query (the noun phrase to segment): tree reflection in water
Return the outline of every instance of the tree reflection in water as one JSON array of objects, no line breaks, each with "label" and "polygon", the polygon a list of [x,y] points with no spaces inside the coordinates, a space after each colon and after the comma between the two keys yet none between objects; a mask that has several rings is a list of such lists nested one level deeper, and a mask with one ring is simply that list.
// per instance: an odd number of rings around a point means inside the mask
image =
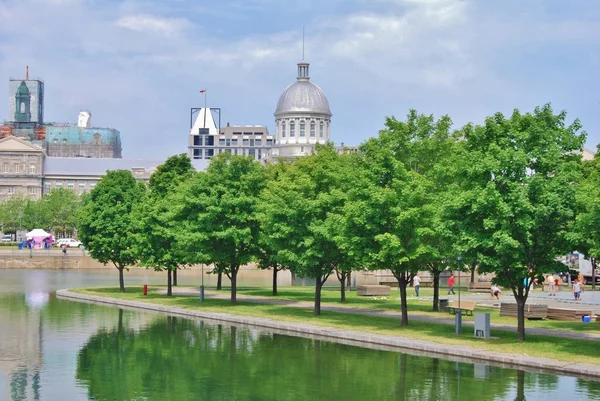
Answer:
[{"label": "tree reflection in water", "polygon": [[525,399],[527,391],[559,391],[556,376],[542,375],[491,367],[476,371],[475,365],[392,352],[367,349],[323,341],[299,338],[252,329],[214,324],[174,317],[162,317],[151,324],[138,330],[124,327],[122,319],[113,330],[99,330],[78,353],[76,376],[79,384],[87,386],[89,397],[95,400],[230,400],[421,400],[472,399],[476,397],[478,401],[512,399],[516,382],[518,389],[517,400]]}]

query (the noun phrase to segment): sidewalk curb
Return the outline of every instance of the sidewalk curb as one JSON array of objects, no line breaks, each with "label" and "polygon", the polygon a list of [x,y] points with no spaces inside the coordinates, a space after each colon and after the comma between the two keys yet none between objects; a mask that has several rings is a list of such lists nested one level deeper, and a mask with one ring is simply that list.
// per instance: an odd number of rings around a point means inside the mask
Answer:
[{"label": "sidewalk curb", "polygon": [[399,352],[410,350],[430,354],[434,357],[442,355],[448,357],[457,358],[466,362],[486,361],[491,364],[511,368],[524,368],[588,378],[600,379],[600,365],[564,362],[551,359],[525,355],[511,354],[489,351],[467,346],[456,346],[440,344],[427,341],[397,336],[388,336],[355,331],[348,331],[300,323],[280,322],[268,319],[231,315],[223,313],[207,312],[135,301],[130,301],[104,297],[74,293],[66,289],[55,291],[58,298],[118,306],[196,318],[200,318],[285,331],[291,335],[306,334],[320,337],[338,342],[351,342],[357,345],[373,345],[391,347]]}]

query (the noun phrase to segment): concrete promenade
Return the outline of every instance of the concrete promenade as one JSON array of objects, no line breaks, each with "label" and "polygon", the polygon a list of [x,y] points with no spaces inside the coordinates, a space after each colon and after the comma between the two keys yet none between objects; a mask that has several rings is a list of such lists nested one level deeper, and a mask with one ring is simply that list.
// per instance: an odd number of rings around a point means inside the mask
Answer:
[{"label": "concrete promenade", "polygon": [[[342,330],[301,323],[280,322],[274,320],[201,311],[136,301],[132,301],[74,293],[67,290],[59,290],[56,295],[61,298],[157,312],[194,318],[199,318],[265,328],[296,336],[316,338],[353,345],[404,352],[414,352],[433,357],[443,356],[453,360],[472,363],[479,361],[485,361],[491,365],[537,371],[541,371],[592,378],[600,380],[600,365],[558,361],[550,358],[533,357],[526,355],[502,353],[465,346],[448,345],[399,336],[372,334],[358,331]],[[527,328],[527,333],[578,339],[597,340],[600,336],[590,333],[563,332],[552,330]],[[263,297],[252,297],[238,294],[239,301],[276,304],[283,304],[294,307],[311,308],[313,303],[270,299]],[[356,308],[340,306],[322,306],[322,310],[326,310],[393,317],[399,316],[398,312],[363,310]],[[409,315],[411,320],[418,320],[449,324],[454,324],[452,319],[413,315]],[[178,295],[198,296],[198,289],[176,287],[173,292]],[[218,294],[207,292],[205,297],[228,298],[228,293]],[[493,330],[515,330],[513,326],[493,325]],[[479,297],[486,295],[470,294]],[[466,321],[464,326],[469,327]]]}]

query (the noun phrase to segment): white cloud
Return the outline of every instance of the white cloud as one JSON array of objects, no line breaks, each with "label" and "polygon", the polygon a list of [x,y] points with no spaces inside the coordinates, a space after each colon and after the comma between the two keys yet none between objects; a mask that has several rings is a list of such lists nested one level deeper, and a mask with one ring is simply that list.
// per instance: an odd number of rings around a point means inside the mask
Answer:
[{"label": "white cloud", "polygon": [[147,14],[137,14],[124,17],[117,20],[116,24],[121,27],[134,31],[155,35],[171,37],[179,34],[190,25],[189,21],[183,18],[163,18]]},{"label": "white cloud", "polygon": [[[97,122],[122,130],[125,155],[132,156],[155,152],[165,155],[182,151],[185,146],[188,108],[204,104],[197,89],[207,87],[211,104],[223,108],[223,120],[243,124],[272,124],[274,107],[281,92],[296,76],[295,64],[302,56],[302,23],[307,23],[306,57],[311,63],[311,77],[327,92],[334,114],[334,132],[344,133],[346,143],[358,143],[368,135],[375,135],[384,115],[395,114],[401,117],[410,106],[433,114],[441,110],[463,119],[477,120],[481,114],[489,115],[510,102],[512,107],[522,107],[522,98],[552,100],[538,87],[555,88],[531,79],[529,83],[515,78],[513,60],[541,45],[575,42],[598,43],[594,20],[582,21],[575,18],[548,21],[539,10],[519,9],[519,15],[505,9],[499,12],[479,3],[456,0],[356,0],[352,10],[316,14],[308,10],[272,28],[252,19],[251,11],[256,5],[263,11],[278,5],[268,0],[235,3],[247,13],[233,24],[218,12],[228,12],[232,4],[216,8],[209,18],[196,18],[187,10],[178,14],[169,7],[178,2],[142,3],[130,0],[117,6],[102,2],[80,1],[78,5],[40,5],[40,13],[30,14],[31,0],[0,0],[0,35],[9,35],[0,39],[0,94],[8,76],[19,75],[26,64],[46,80],[47,115],[50,120],[67,120],[75,117],[80,108],[91,108]],[[6,116],[6,98],[0,96],[0,119]],[[31,27],[19,36],[15,35],[24,19]],[[164,141],[166,131],[175,141]]]}]

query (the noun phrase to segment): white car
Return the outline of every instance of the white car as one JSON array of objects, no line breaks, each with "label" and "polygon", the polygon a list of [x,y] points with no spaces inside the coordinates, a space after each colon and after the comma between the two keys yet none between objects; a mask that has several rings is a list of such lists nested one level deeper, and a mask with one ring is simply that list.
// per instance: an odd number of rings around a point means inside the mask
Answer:
[{"label": "white car", "polygon": [[56,246],[60,248],[64,246],[71,248],[76,247],[81,247],[82,243],[72,238],[62,238],[64,239],[60,239],[56,242]]},{"label": "white car", "polygon": [[3,242],[12,242],[12,235],[10,234],[4,234],[1,239],[0,241]]}]

